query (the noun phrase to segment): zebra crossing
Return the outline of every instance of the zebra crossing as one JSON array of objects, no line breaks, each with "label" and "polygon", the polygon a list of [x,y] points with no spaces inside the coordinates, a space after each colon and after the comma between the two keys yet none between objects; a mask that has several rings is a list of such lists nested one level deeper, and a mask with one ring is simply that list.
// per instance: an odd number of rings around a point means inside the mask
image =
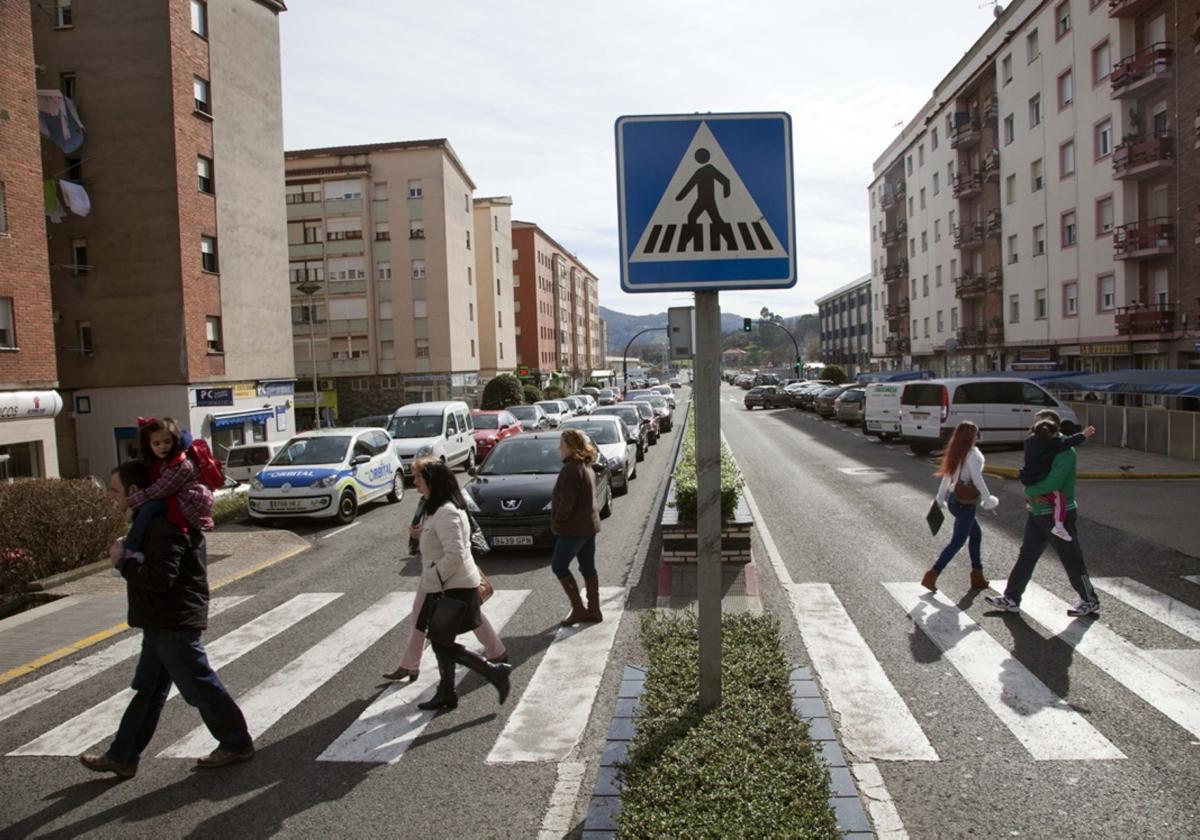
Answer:
[{"label": "zebra crossing", "polygon": [[[489,763],[556,760],[572,748],[584,732],[624,607],[624,589],[601,588],[605,622],[558,630],[525,687],[500,714],[512,709],[488,759]],[[250,688],[230,687],[259,746],[270,742],[272,729],[392,631],[409,620],[415,594],[410,591],[392,591],[363,608],[358,608],[297,656],[280,666],[264,665],[267,676]],[[387,684],[352,723],[317,755],[318,762],[397,763],[435,716],[417,709],[416,703],[434,690],[438,667],[427,644],[417,682]],[[206,643],[210,663],[217,671],[241,659],[253,660],[259,647],[293,632],[308,640],[313,617],[324,616],[325,626],[344,595],[336,592],[302,592]],[[87,682],[124,664],[128,670],[140,650],[141,634],[133,634],[104,649],[0,694],[0,721],[40,708],[53,709],[57,700],[69,707],[70,692],[87,690]],[[61,722],[21,746],[8,749],[7,756],[77,756],[107,742],[115,733],[134,690],[123,689]],[[209,753],[216,745],[202,724],[156,753],[161,759],[193,759]],[[527,602],[531,590],[497,590],[485,610],[499,633]],[[217,615],[248,603],[254,596],[213,598],[209,615]],[[163,715],[195,713],[176,700],[173,688]]]},{"label": "zebra crossing", "polygon": [[[1051,688],[988,631],[990,622],[978,622],[942,593],[931,593],[916,582],[888,582],[880,585],[903,616],[940,651],[940,662],[947,663],[1034,761],[1117,761],[1127,757],[1117,742],[1126,732],[1105,732]],[[821,583],[786,584],[792,609],[815,672],[840,723],[839,732],[847,749],[859,759],[919,761],[940,761],[940,757],[911,709],[881,661],[840,600],[833,586]],[[1072,619],[1065,614],[1069,604],[1036,583],[1029,584],[1020,607],[1023,621],[1043,629],[1073,649],[1074,658],[1087,660],[1112,680],[1179,727],[1182,745],[1200,736],[1200,649],[1158,650],[1140,647],[1098,619]],[[1093,581],[1097,589],[1137,611],[1142,617],[1162,625],[1192,641],[1200,641],[1200,610],[1131,578],[1100,578]],[[1005,581],[992,581],[992,586],[1002,592]]]}]

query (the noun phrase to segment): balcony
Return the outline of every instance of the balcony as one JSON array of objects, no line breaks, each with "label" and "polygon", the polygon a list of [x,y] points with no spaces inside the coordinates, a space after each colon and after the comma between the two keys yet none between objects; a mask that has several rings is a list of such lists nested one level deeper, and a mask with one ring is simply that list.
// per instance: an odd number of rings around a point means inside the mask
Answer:
[{"label": "balcony", "polygon": [[906,317],[910,311],[910,303],[907,299],[894,303],[890,303],[885,306],[885,313],[888,320],[895,320]]},{"label": "balcony", "polygon": [[885,184],[885,192],[881,202],[881,209],[887,211],[902,203],[906,194],[906,187],[904,181],[897,185]]},{"label": "balcony", "polygon": [[1163,216],[1139,221],[1119,226],[1114,229],[1114,260],[1137,260],[1154,258],[1173,254],[1175,250],[1175,226],[1172,218]]},{"label": "balcony", "polygon": [[1113,171],[1115,179],[1128,179],[1144,177],[1170,169],[1174,162],[1174,137],[1170,131],[1162,131],[1148,137],[1135,137],[1116,146],[1113,156]]},{"label": "balcony", "polygon": [[1170,42],[1158,42],[1145,49],[1124,58],[1115,64],[1110,76],[1112,98],[1118,98],[1132,96],[1160,82],[1171,78],[1174,60],[1174,52]]},{"label": "balcony", "polygon": [[887,337],[885,344],[887,354],[899,354],[908,353],[911,348],[911,342],[909,338],[897,336]]},{"label": "balcony", "polygon": [[885,284],[891,284],[905,280],[907,276],[908,268],[908,264],[907,260],[903,260],[893,265],[885,266],[883,273],[883,277]]},{"label": "balcony", "polygon": [[982,191],[984,183],[982,173],[978,171],[962,172],[955,174],[953,182],[953,196],[957,199],[965,199],[977,195]]},{"label": "balcony", "polygon": [[954,278],[955,292],[958,298],[963,299],[982,298],[986,293],[986,280],[985,275],[969,272]]},{"label": "balcony", "polygon": [[982,167],[985,180],[992,181],[998,181],[1000,172],[1000,154],[998,150],[993,149],[983,158]]},{"label": "balcony", "polygon": [[897,226],[888,230],[883,232],[881,239],[884,247],[891,247],[897,244],[902,244],[907,232],[907,225],[905,221],[900,221]]},{"label": "balcony", "polygon": [[985,230],[983,223],[973,223],[956,226],[954,232],[955,248],[962,250],[966,250],[980,247],[984,244]]},{"label": "balcony", "polygon": [[986,275],[986,288],[989,293],[1003,293],[1003,268],[996,267],[989,270]]},{"label": "balcony", "polygon": [[983,347],[986,343],[986,331],[981,327],[963,327],[958,330],[957,337],[958,343],[960,348],[972,348]]},{"label": "balcony", "polygon": [[1003,344],[1005,339],[1004,332],[1004,327],[1002,323],[1000,324],[991,324],[987,326],[985,331],[986,341],[989,345],[994,345]]},{"label": "balcony", "polygon": [[1158,0],[1109,0],[1109,18],[1135,18],[1139,16],[1145,11],[1157,4]]},{"label": "balcony", "polygon": [[991,94],[984,100],[983,117],[983,121],[985,125],[994,126],[998,124],[999,109],[998,98],[995,94]]},{"label": "balcony", "polygon": [[950,144],[952,149],[964,149],[972,147],[979,143],[981,139],[981,123],[978,117],[973,116],[966,112],[957,112],[954,116],[954,125],[950,134]]},{"label": "balcony", "polygon": [[1000,239],[1002,235],[1002,214],[1000,208],[994,208],[988,212],[985,220],[986,230],[986,235],[991,238]]},{"label": "balcony", "polygon": [[1171,303],[1124,307],[1118,307],[1116,317],[1116,330],[1118,335],[1126,336],[1141,335],[1159,335],[1172,333],[1176,330],[1177,314],[1177,306]]}]

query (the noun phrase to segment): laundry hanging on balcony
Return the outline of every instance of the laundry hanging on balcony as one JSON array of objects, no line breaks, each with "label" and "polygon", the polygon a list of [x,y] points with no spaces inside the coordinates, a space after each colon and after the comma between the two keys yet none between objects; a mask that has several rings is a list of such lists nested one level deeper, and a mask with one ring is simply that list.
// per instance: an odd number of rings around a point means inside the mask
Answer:
[{"label": "laundry hanging on balcony", "polygon": [[59,200],[58,190],[55,180],[51,179],[47,179],[43,181],[43,189],[45,212],[50,221],[54,223],[60,223],[66,217],[66,212]]},{"label": "laundry hanging on balcony", "polygon": [[64,202],[69,210],[76,215],[86,217],[90,212],[91,207],[89,195],[82,184],[64,179],[60,179],[58,183],[63,197]]},{"label": "laundry hanging on balcony", "polygon": [[74,153],[84,142],[84,127],[72,100],[57,90],[37,90],[40,131],[43,136],[47,137],[66,154]]}]

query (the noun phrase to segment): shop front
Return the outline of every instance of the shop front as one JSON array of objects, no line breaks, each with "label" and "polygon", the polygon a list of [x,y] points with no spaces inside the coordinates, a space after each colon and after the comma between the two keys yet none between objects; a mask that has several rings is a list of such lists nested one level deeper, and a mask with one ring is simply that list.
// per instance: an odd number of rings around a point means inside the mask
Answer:
[{"label": "shop front", "polygon": [[63,401],[57,391],[0,391],[0,481],[8,482],[23,478],[58,478],[59,470],[54,418],[62,411]]},{"label": "shop front", "polygon": [[223,460],[230,447],[246,443],[287,439],[295,430],[295,380],[265,380],[208,387],[198,387],[193,390],[190,425],[209,441],[217,458]]}]

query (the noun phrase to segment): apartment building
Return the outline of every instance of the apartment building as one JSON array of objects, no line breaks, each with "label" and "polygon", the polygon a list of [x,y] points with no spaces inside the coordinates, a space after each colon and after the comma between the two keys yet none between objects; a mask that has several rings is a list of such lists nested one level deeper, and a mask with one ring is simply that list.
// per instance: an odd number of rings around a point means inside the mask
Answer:
[{"label": "apartment building", "polygon": [[[480,320],[498,317],[481,311],[477,259],[475,185],[447,140],[435,139],[292,151],[286,152],[288,237],[295,361],[302,392],[311,395],[314,372],[323,423],[350,422],[359,416],[389,413],[405,403],[447,399],[474,399],[479,389],[482,350]],[[492,242],[509,210],[495,199],[487,209]],[[312,424],[312,396],[300,397],[303,424]],[[490,265],[489,289],[493,288],[497,272]]]},{"label": "apartment building", "polygon": [[219,452],[242,441],[286,438],[293,430],[293,366],[287,302],[279,20],[284,4],[275,0],[155,0],[135,4],[58,1],[31,3],[39,108],[53,133],[41,143],[41,171],[67,208],[47,207],[48,250],[58,371],[67,410],[58,422],[62,474],[104,474],[136,450],[137,416],[175,416]]},{"label": "apartment building", "polygon": [[557,382],[576,388],[594,371],[604,369],[605,347],[601,335],[597,279],[576,256],[559,244],[535,223],[514,220],[512,224],[513,259],[513,278],[516,312],[518,360],[542,386]]},{"label": "apartment building", "polygon": [[947,374],[1006,368],[1110,369],[1199,366],[1200,279],[1197,275],[1197,216],[1200,211],[1200,183],[1184,174],[1197,170],[1200,96],[1200,34],[1194,13],[1169,0],[1063,0],[1054,3],[1019,0],[1009,5],[936,88],[934,94],[876,162],[870,192],[873,333],[872,354],[886,368],[928,367]]},{"label": "apartment building", "polygon": [[475,276],[479,317],[479,375],[481,384],[502,372],[511,372],[516,365],[517,356],[512,271],[511,197],[491,197],[474,200],[474,224],[478,239],[475,248]]},{"label": "apartment building", "polygon": [[0,3],[0,112],[5,115],[0,121],[0,481],[37,477],[58,477],[59,469],[54,419],[61,408],[54,348],[50,279],[48,269],[33,42],[29,6],[19,3]]},{"label": "apartment building", "polygon": [[820,342],[821,362],[839,365],[852,377],[861,370],[866,370],[870,361],[872,336],[871,275],[866,275],[818,299],[817,303],[820,326]]}]

